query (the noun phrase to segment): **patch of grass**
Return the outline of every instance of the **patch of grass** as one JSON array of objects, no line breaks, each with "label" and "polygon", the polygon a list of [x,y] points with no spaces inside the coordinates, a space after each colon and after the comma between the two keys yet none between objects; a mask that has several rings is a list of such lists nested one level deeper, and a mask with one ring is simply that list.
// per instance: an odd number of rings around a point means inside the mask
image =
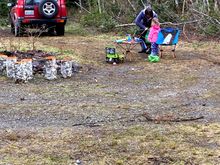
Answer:
[{"label": "patch of grass", "polygon": [[[85,165],[89,159],[91,164],[103,164],[107,163],[114,164],[130,164],[136,162],[142,163],[148,161],[165,160],[169,162],[169,164],[180,164],[189,161],[195,164],[208,164],[217,163],[220,152],[218,149],[220,135],[220,125],[217,123],[205,125],[191,124],[168,125],[150,124],[135,126],[127,126],[127,128],[121,129],[111,129],[107,131],[98,129],[94,133],[92,130],[88,130],[81,134],[74,133],[74,130],[62,128],[57,135],[55,128],[46,128],[42,131],[38,132],[26,139],[24,137],[20,140],[16,138],[18,140],[2,139],[1,137],[2,142],[6,141],[10,141],[10,146],[6,143],[1,143],[2,147],[0,150],[0,155],[5,155],[4,159],[1,159],[0,163],[6,163],[17,164],[21,163],[34,164],[44,163],[45,164],[60,164],[71,163],[73,162],[72,158],[77,158],[80,152],[80,158]],[[17,134],[21,136],[21,132]]]},{"label": "patch of grass", "polygon": [[76,24],[71,23],[73,24],[67,24],[67,26],[65,27],[67,34],[79,35],[80,36],[85,36],[89,35],[89,32],[83,27],[79,24],[74,23]]}]

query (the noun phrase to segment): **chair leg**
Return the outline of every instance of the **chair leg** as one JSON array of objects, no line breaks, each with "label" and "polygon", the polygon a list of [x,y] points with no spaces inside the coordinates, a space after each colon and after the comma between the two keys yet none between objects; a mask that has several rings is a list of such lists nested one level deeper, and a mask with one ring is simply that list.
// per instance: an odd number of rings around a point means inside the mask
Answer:
[{"label": "chair leg", "polygon": [[176,58],[175,49],[173,52],[173,58]]},{"label": "chair leg", "polygon": [[174,49],[172,50],[173,54],[173,58],[177,58],[176,57],[175,51],[176,45],[174,45]]}]

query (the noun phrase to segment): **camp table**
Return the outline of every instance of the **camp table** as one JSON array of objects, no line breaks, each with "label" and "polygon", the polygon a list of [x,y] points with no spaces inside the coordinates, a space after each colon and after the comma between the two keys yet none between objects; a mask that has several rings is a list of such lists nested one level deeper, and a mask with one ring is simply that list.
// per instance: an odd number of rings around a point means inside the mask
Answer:
[{"label": "camp table", "polygon": [[[122,52],[125,56],[125,58],[129,57],[132,57],[134,55],[133,50],[135,47],[141,43],[141,41],[137,39],[125,40],[127,39],[120,39],[122,40],[117,40],[115,41],[116,47],[120,48],[122,51]],[[131,62],[131,58],[129,59]]]}]

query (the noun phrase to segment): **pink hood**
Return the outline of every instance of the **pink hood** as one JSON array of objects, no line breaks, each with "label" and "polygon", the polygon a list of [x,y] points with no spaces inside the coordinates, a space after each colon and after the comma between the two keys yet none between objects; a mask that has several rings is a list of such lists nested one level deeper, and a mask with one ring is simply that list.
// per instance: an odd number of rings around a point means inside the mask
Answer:
[{"label": "pink hood", "polygon": [[149,35],[148,36],[148,40],[151,42],[156,42],[158,37],[158,34],[160,30],[160,26],[158,25],[153,25],[150,29]]}]

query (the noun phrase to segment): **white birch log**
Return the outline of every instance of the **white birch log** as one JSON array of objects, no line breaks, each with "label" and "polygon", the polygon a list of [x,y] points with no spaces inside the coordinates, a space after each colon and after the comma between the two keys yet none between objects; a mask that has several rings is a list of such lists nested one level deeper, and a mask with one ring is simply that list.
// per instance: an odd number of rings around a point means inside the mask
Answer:
[{"label": "white birch log", "polygon": [[15,78],[15,64],[17,61],[17,57],[13,56],[14,57],[8,57],[6,61],[6,67],[7,77],[10,78]]},{"label": "white birch log", "polygon": [[33,79],[33,66],[32,59],[24,59],[21,61],[25,63],[25,67],[24,65],[25,69],[24,67],[26,77],[26,81]]},{"label": "white birch log", "polygon": [[0,55],[0,74],[4,75],[6,71],[6,62],[8,57],[5,55]]},{"label": "white birch log", "polygon": [[53,80],[57,78],[57,71],[56,58],[52,56],[48,56],[50,57],[46,57],[45,60],[45,78],[49,80]]},{"label": "white birch log", "polygon": [[25,69],[26,61],[19,61],[17,62],[16,62],[14,66],[15,66],[15,76],[14,78],[16,83],[25,82],[27,81],[26,70],[25,71],[26,67]]},{"label": "white birch log", "polygon": [[63,78],[67,78],[72,76],[73,70],[72,72],[73,62],[70,60],[65,60],[61,61],[61,66],[60,67],[61,73]]}]

